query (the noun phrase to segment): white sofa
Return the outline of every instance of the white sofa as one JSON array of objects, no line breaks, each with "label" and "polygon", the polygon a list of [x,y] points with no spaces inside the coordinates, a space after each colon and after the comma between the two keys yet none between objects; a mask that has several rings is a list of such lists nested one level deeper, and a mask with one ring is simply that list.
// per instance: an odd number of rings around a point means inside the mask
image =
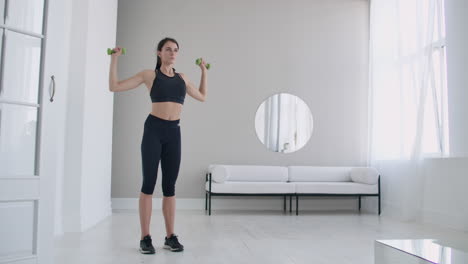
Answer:
[{"label": "white sofa", "polygon": [[381,212],[380,203],[380,175],[374,168],[368,167],[331,167],[309,166],[274,166],[252,165],[235,165],[213,164],[208,167],[205,186],[206,193],[205,198],[205,208],[211,216],[211,196],[282,196],[284,199],[284,210],[286,210],[286,197],[289,196],[290,212],[292,209],[292,197],[296,197],[296,215],[298,215],[299,209],[299,196],[353,196],[358,197],[359,211],[361,208],[361,196],[374,196],[378,197],[378,212],[379,216]]}]

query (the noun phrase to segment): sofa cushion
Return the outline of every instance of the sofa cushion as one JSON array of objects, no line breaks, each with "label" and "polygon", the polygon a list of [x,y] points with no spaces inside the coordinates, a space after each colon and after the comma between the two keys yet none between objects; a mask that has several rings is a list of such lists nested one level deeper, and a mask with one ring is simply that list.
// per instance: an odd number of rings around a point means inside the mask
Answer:
[{"label": "sofa cushion", "polygon": [[228,176],[228,172],[225,165],[210,165],[208,171],[211,172],[212,180],[216,182],[221,183],[225,182]]},{"label": "sofa cushion", "polygon": [[296,193],[305,194],[378,194],[378,185],[376,184],[372,185],[359,183],[349,182],[294,182]]},{"label": "sofa cushion", "polygon": [[351,182],[350,173],[351,167],[330,167],[308,166],[288,166],[289,182]]},{"label": "sofa cushion", "polygon": [[209,166],[209,172],[211,172],[213,181],[220,183],[228,182],[288,182],[288,170],[286,167],[276,166],[247,165],[227,165],[215,164]]},{"label": "sofa cushion", "polygon": [[[283,193],[294,193],[295,189],[294,184],[283,182],[230,182],[220,183],[212,182],[211,191],[215,193],[225,193],[260,194],[266,193],[270,194]],[[209,191],[209,182],[206,182],[206,190]]]},{"label": "sofa cushion", "polygon": [[352,181],[357,183],[372,184],[370,185],[376,184],[378,183],[378,179],[379,175],[378,171],[374,168],[368,167],[355,167],[357,168],[352,168],[350,172],[350,176]]}]

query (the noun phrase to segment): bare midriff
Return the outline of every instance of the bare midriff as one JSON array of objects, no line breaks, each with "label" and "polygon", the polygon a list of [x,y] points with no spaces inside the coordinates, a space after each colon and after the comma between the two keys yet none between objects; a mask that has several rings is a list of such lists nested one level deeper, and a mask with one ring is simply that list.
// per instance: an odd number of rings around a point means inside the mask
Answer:
[{"label": "bare midriff", "polygon": [[174,102],[156,102],[152,103],[152,110],[151,114],[162,119],[169,120],[176,120],[180,119],[180,115],[182,110],[182,104]]}]

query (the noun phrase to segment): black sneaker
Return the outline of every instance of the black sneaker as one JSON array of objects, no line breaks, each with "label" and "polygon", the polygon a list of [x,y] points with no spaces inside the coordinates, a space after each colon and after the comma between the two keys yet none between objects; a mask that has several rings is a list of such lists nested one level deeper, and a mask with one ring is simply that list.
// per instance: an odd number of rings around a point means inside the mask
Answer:
[{"label": "black sneaker", "polygon": [[169,238],[165,237],[165,241],[164,248],[167,249],[168,249],[174,252],[179,252],[184,250],[184,248],[182,244],[180,244],[177,238],[173,233]]},{"label": "black sneaker", "polygon": [[150,235],[146,235],[143,239],[144,240],[140,240],[140,246],[139,251],[144,254],[155,254],[155,249],[152,244],[152,240]]}]

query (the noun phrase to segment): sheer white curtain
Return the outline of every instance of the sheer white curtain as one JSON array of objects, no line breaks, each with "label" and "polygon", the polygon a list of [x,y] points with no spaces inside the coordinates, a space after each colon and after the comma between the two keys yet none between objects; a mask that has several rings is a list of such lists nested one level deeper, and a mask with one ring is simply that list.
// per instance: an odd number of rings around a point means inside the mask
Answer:
[{"label": "sheer white curtain", "polygon": [[278,95],[279,97],[279,106],[280,110],[278,123],[280,123],[278,139],[279,143],[278,145],[279,149],[278,151],[287,153],[296,151],[304,146],[307,142],[309,140],[313,125],[311,113],[307,105],[299,97],[286,93],[282,93]]},{"label": "sheer white curtain", "polygon": [[312,116],[308,107],[299,97],[286,93],[279,93],[268,98],[259,108],[256,117],[256,130],[259,137],[269,149],[278,152],[284,152],[286,153],[293,152],[303,147],[309,139],[313,128],[313,121]]},{"label": "sheer white curtain", "polygon": [[380,169],[384,183],[388,185],[387,201],[390,205],[402,210],[403,218],[414,218],[420,206],[423,182],[421,167],[421,159],[427,155],[443,155],[448,153],[448,134],[445,75],[445,29],[443,11],[443,0],[370,0],[370,29],[369,130],[369,164]]},{"label": "sheer white curtain", "polygon": [[279,132],[279,152],[291,152],[297,149],[297,143],[296,136],[297,138],[298,118],[297,113],[298,103],[299,97],[288,94],[283,93],[278,96],[280,96],[281,108],[281,112],[279,117],[281,126]]},{"label": "sheer white curtain", "polygon": [[296,115],[297,101],[297,97],[284,93],[280,93],[272,96],[266,100],[265,108],[268,110],[265,113],[265,126],[268,131],[266,131],[264,141],[269,149],[279,152],[288,152],[288,150],[296,148],[295,135],[297,128],[297,119]]},{"label": "sheer white curtain", "polygon": [[267,148],[274,151],[278,151],[279,147],[279,143],[278,132],[280,126],[279,121],[280,121],[278,117],[280,112],[280,99],[278,95],[274,95],[266,100],[265,107],[265,117],[264,121],[265,127],[264,141],[263,141]]}]

